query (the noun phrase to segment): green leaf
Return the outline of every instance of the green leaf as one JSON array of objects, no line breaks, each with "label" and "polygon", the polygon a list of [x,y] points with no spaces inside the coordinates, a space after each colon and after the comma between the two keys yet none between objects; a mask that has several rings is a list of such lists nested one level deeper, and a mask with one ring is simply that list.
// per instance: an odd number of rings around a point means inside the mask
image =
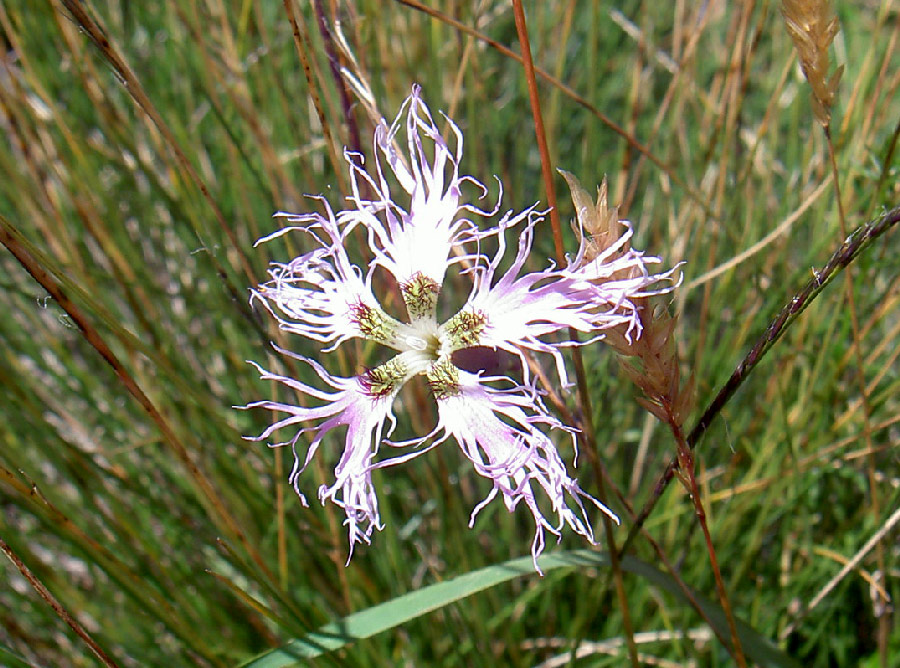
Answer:
[{"label": "green leaf", "polygon": [[[345,646],[357,640],[368,638],[496,585],[524,575],[535,575],[531,557],[524,557],[462,575],[448,581],[437,583],[350,615],[302,638],[292,640],[282,647],[263,654],[244,664],[244,668],[278,668],[294,665],[300,661],[317,657]],[[748,625],[736,619],[737,628],[746,657],[759,665],[795,667],[800,666]],[[609,565],[608,554],[589,550],[553,553],[540,559],[540,566],[546,572],[562,568],[580,568],[583,574],[585,567],[604,567]],[[623,570],[645,579],[687,604],[687,599],[676,582],[668,575],[634,557],[626,556],[620,562]],[[726,618],[720,607],[698,595],[693,595],[717,632],[725,637],[729,636]]]},{"label": "green leaf", "polygon": [[10,650],[5,645],[0,645],[0,666],[12,668],[32,668],[33,664],[30,663],[17,654]]}]

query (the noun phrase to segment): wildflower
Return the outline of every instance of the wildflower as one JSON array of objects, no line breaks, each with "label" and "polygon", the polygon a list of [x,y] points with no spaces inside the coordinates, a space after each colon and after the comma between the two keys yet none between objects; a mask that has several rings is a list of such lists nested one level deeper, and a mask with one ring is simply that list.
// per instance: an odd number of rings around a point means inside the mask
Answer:
[{"label": "wildflower", "polygon": [[[390,128],[384,121],[376,128],[374,169],[367,171],[362,154],[344,151],[353,177],[349,208],[336,214],[323,198],[324,215],[279,213],[289,224],[260,242],[296,229],[309,235],[315,249],[287,263],[271,265],[270,280],[253,293],[252,299],[264,304],[283,330],[326,345],[329,352],[353,337],[376,342],[396,353],[387,361],[350,378],[332,375],[319,362],[285,350],[280,352],[309,366],[325,389],[260,369],[263,378],[274,380],[314,400],[310,407],[264,400],[250,404],[286,414],[257,437],[261,441],[286,426],[298,429],[289,441],[296,458],[289,478],[305,506],[307,501],[299,488],[300,477],[325,439],[346,426],[343,449],[332,483],[319,487],[320,502],[330,501],[344,509],[352,554],[356,542],[369,543],[374,528],[382,529],[371,471],[414,458],[453,438],[479,474],[492,482],[491,492],[472,511],[469,527],[482,507],[499,495],[510,511],[524,503],[537,524],[531,552],[537,565],[547,531],[559,537],[564,524],[594,543],[586,502],[618,521],[613,512],[585,492],[570,475],[546,431],[556,429],[574,439],[574,431],[549,414],[527,370],[526,351],[552,355],[562,385],[568,384],[561,348],[572,341],[547,341],[547,336],[573,329],[589,334],[611,327],[624,327],[629,336],[640,336],[640,323],[631,300],[654,293],[653,285],[670,274],[650,275],[646,266],[661,260],[618,245],[586,263],[582,249],[568,265],[525,274],[524,267],[532,248],[535,227],[543,215],[533,206],[517,214],[508,212],[483,231],[467,215],[489,218],[497,214],[499,206],[487,211],[462,202],[461,186],[471,183],[484,198],[488,188],[473,178],[458,173],[464,139],[458,127],[446,118],[455,142],[453,150],[439,131],[416,85]],[[391,405],[403,385],[416,374],[424,376],[437,404],[438,422],[433,432],[403,443],[389,441],[396,423]],[[521,367],[520,379],[464,369],[454,363],[454,353],[475,348],[503,350],[517,357]],[[436,307],[447,270],[457,264],[473,284],[465,305],[443,325],[437,322]],[[378,266],[395,278],[408,315],[406,323],[385,312],[373,294],[373,273]],[[348,234],[363,231],[373,258],[365,271],[348,257]],[[500,266],[507,254],[506,231],[521,227],[514,256],[505,271]],[[375,460],[383,443],[406,451],[398,456]],[[404,125],[409,163],[394,147]],[[481,251],[481,241],[491,238],[497,249],[490,258]],[[304,455],[296,449],[303,434],[312,437]],[[401,191],[390,185],[385,173],[392,175]],[[544,509],[551,509],[556,521],[549,521]]]}]

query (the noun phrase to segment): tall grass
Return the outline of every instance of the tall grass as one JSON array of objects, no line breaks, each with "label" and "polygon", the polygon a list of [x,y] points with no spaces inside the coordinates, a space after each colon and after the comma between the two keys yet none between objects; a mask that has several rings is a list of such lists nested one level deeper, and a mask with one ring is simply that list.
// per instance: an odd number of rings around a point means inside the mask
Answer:
[{"label": "tall grass", "polygon": [[[735,660],[696,506],[677,478],[657,499],[657,481],[677,452],[673,434],[635,400],[639,395],[610,347],[597,343],[582,349],[597,453],[581,454],[578,478],[587,492],[599,493],[591,454],[603,465],[607,497],[625,522],[599,550],[621,545],[641,507],[656,502],[618,570],[620,597],[604,555],[584,561],[578,537],[565,535],[545,578],[501,564],[529,553],[532,519],[491,504],[469,530],[468,515],[487,491],[452,445],[375,476],[385,528],[347,564],[347,532],[333,506],[303,508],[287,483],[290,454],[241,439],[262,432],[271,415],[231,408],[261,398],[298,401],[259,379],[248,358],[284,373],[304,373],[273,353],[270,342],[312,356],[318,351],[278,331],[247,299],[270,263],[304,251],[302,234],[253,248],[254,241],[277,228],[272,212],[313,210],[318,193],[339,208],[348,190],[343,146],[372,155],[371,132],[380,114],[391,120],[414,81],[431,107],[445,111],[465,132],[464,174],[504,181],[503,207],[521,209],[546,196],[512,8],[508,3],[323,2],[103,2],[11,0],[0,4],[0,175],[0,305],[0,537],[5,555],[0,593],[0,665],[89,666],[99,657],[121,666],[235,665],[327,625],[340,636],[346,616],[395,600],[398,623],[314,659],[321,665],[629,665],[629,649],[655,665],[729,665]],[[659,3],[631,0],[621,3],[528,3],[525,8],[552,166],[575,174],[590,192],[608,174],[610,203],[635,225],[637,246],[683,266],[684,280],[667,307],[679,317],[673,337],[682,378],[694,383],[690,428],[774,318],[857,226],[900,204],[898,7],[889,0],[837,6],[840,30],[827,53],[844,68],[827,121],[810,89],[778,6],[772,3]],[[843,270],[847,278],[818,293],[739,386],[693,450],[697,487],[728,600],[752,663],[767,639],[779,649],[759,660],[812,666],[897,665],[900,641],[892,605],[900,593],[897,547],[900,294],[896,233],[887,232]],[[311,498],[335,465],[339,443],[328,443],[300,482]],[[398,598],[468,573],[481,583],[439,600]],[[329,358],[332,369],[348,375],[377,352],[349,344]],[[538,257],[554,256],[550,225],[539,230]],[[558,176],[558,209],[564,222],[575,215]],[[431,408],[411,410],[414,426],[433,424]],[[692,606],[684,588],[715,603]]]}]

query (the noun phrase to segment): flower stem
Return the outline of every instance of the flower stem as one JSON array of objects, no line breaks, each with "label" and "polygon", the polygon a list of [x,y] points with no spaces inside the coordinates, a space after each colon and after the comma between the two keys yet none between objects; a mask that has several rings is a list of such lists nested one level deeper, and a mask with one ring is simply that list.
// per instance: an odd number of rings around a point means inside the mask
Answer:
[{"label": "flower stem", "polygon": [[[525,76],[528,88],[537,141],[541,159],[542,174],[545,186],[557,262],[562,266],[566,263],[562,237],[562,229],[557,205],[551,160],[542,116],[525,16],[521,0],[513,0],[514,17],[519,39]],[[636,668],[640,665],[628,605],[614,534],[614,525],[608,516],[603,514],[604,532],[615,578],[616,590],[623,619],[623,625],[631,664]],[[596,445],[593,441],[592,414],[583,361],[578,347],[572,349],[580,407],[582,412],[582,434],[587,435],[588,449],[592,462],[596,463]],[[602,475],[596,475],[600,503],[606,504]],[[571,340],[577,341],[577,331],[569,330]]]},{"label": "flower stem", "polygon": [[687,489],[694,505],[696,515],[704,535],[716,585],[717,593],[728,623],[732,644],[731,653],[740,668],[746,668],[746,663],[727,593],[723,580],[708,525],[705,511],[696,479],[693,452],[686,440],[682,431],[674,415],[670,413],[668,421],[676,440],[680,479]]}]

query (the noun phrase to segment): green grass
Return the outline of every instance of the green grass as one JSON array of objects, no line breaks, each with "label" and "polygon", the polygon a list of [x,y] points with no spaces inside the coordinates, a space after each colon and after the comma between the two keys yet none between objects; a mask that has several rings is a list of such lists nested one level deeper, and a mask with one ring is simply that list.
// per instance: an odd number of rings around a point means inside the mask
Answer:
[{"label": "green grass", "polygon": [[[273,211],[310,211],[318,193],[339,208],[348,176],[342,146],[372,152],[373,119],[350,90],[348,117],[311,6],[295,7],[313,82],[306,81],[285,5],[277,2],[94,2],[89,11],[136,77],[127,86],[61,3],[14,0],[0,4],[3,62],[0,72],[0,215],[64,295],[54,299],[5,248],[0,254],[0,538],[106,653],[122,666],[233,666],[381,603],[530,554],[531,518],[494,501],[468,530],[468,515],[487,490],[452,443],[375,477],[385,528],[345,566],[348,542],[340,513],[318,504],[314,492],[332,473],[340,443],[328,442],[300,482],[312,505],[304,509],[287,483],[291,454],[241,439],[263,431],[271,415],[231,407],[268,397],[297,400],[259,380],[248,359],[286,373],[300,373],[272,353],[269,341],[311,356],[316,348],[276,331],[271,320],[246,302],[270,263],[304,251],[302,234],[253,248],[254,241],[278,227]],[[536,63],[625,130],[630,142],[562,89],[538,80],[553,165],[574,173],[590,191],[608,173],[611,199],[636,226],[636,247],[683,265],[684,281],[672,300],[682,373],[697,385],[693,423],[775,315],[843,241],[828,149],[776,3],[756,3],[749,15],[733,5],[632,2],[528,3],[528,25]],[[697,447],[697,470],[712,536],[733,611],[761,637],[804,666],[894,665],[900,656],[896,618],[880,614],[871,582],[900,597],[896,531],[890,532],[802,619],[797,615],[888,520],[900,498],[897,449],[900,289],[896,233],[887,233],[849,269],[859,332],[857,358],[846,281],[840,275],[797,320],[746,381]],[[503,210],[545,200],[524,71],[518,62],[443,21],[397,2],[337,3],[341,30],[357,61],[338,56],[371,89],[378,111],[391,120],[415,81],[432,110],[448,112],[466,135],[462,169],[497,190],[492,175],[503,179]],[[586,648],[570,665],[628,666],[621,605],[600,556],[594,564],[521,575],[434,607],[412,602],[401,622],[316,659],[316,665],[530,666]],[[831,123],[843,204],[849,230],[900,204],[900,151],[895,150],[900,109],[895,6],[844,2],[832,59],[846,66]],[[643,410],[610,349],[598,343],[584,349],[599,454],[614,484],[638,511],[676,449],[671,433]],[[726,666],[733,661],[701,615],[644,571],[624,570],[625,595],[641,654],[671,665]],[[94,666],[92,652],[7,559],[0,588],[0,664]],[[688,588],[717,602],[706,546],[689,497],[675,480],[645,524]],[[519,53],[512,9],[504,3],[436,3],[441,11]],[[352,374],[363,348],[349,343],[325,362],[332,371]],[[645,537],[638,536],[629,558],[665,570]],[[586,492],[597,493],[597,481],[583,453],[577,475]],[[756,253],[740,256],[803,207],[802,214]],[[537,257],[553,255],[549,223],[539,231]],[[566,535],[547,555],[583,549],[576,536]],[[134,99],[145,93],[161,128]],[[661,63],[660,53],[681,64],[676,76]],[[572,204],[560,194],[562,220],[573,217]],[[118,369],[97,351],[107,345]],[[321,101],[324,129],[310,93]]]}]

